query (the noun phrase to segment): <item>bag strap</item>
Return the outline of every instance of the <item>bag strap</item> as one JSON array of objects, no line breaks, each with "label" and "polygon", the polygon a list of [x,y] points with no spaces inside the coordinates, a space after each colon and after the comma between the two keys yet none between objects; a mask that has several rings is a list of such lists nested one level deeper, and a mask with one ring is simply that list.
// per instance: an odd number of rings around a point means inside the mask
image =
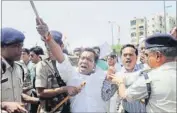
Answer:
[{"label": "bag strap", "polygon": [[142,72],[143,75],[146,81],[147,90],[148,96],[145,100],[145,105],[147,105],[149,101],[151,93],[151,84],[149,80],[149,76],[148,76],[147,72]]},{"label": "bag strap", "polygon": [[[53,68],[48,64],[48,62],[45,60],[44,61],[52,71],[54,71],[54,76],[56,77],[57,83],[59,85],[60,88],[61,86],[66,86],[66,83],[62,80],[58,71],[56,67],[56,64],[55,61],[52,61],[52,66],[53,66]],[[53,69],[54,68],[54,69]]]}]

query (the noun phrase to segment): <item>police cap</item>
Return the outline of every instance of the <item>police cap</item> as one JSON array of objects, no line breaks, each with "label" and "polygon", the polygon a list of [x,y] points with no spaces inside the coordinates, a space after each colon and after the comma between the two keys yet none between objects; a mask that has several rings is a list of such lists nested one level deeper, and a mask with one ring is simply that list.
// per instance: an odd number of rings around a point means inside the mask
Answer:
[{"label": "police cap", "polygon": [[52,30],[50,32],[54,40],[60,45],[64,44],[63,43],[62,38],[62,33],[58,31]]},{"label": "police cap", "polygon": [[174,39],[171,35],[167,34],[157,34],[153,35],[149,36],[151,37],[147,37],[147,39],[145,41],[145,48],[147,49],[157,47],[177,47],[177,40]]},{"label": "police cap", "polygon": [[6,46],[14,44],[21,43],[24,41],[25,37],[23,33],[15,29],[7,27],[3,28],[1,30],[1,46]]}]

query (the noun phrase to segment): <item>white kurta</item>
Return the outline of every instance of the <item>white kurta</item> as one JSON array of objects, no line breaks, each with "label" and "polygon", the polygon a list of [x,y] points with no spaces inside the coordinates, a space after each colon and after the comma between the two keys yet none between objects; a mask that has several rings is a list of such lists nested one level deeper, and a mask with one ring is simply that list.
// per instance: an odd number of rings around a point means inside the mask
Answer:
[{"label": "white kurta", "polygon": [[105,79],[106,75],[102,70],[96,69],[95,73],[94,73],[90,75],[83,75],[77,72],[75,68],[73,68],[67,58],[65,56],[65,59],[61,64],[57,63],[57,67],[62,78],[66,83],[69,86],[80,86],[80,85],[84,80],[86,83],[86,84],[82,89],[80,93],[75,96],[71,98],[71,112],[99,112],[103,113],[107,111],[107,102],[103,101],[101,97],[101,91],[104,79]]}]

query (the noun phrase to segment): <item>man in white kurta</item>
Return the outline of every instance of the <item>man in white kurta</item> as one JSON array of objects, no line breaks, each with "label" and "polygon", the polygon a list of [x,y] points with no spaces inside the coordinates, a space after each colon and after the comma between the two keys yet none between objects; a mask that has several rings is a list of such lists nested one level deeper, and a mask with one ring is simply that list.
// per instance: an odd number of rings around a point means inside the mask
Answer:
[{"label": "man in white kurta", "polygon": [[66,83],[67,85],[72,86],[79,86],[84,80],[86,83],[86,84],[83,88],[80,93],[75,96],[71,98],[71,112],[102,112],[102,113],[106,112],[107,107],[107,103],[106,102],[102,100],[101,94],[101,90],[106,74],[101,70],[97,68],[96,68],[95,72],[88,75],[81,74],[73,67],[71,65],[66,56],[65,59],[61,64],[59,62],[57,65],[59,72],[62,78]]},{"label": "man in white kurta", "polygon": [[53,39],[49,31],[48,30],[48,26],[40,18],[40,23],[38,18],[37,20],[36,18],[37,25],[37,29],[38,33],[42,36],[42,40],[44,40],[50,49],[53,55],[56,59],[58,62],[57,67],[62,79],[66,82],[67,85],[75,86],[79,86],[82,82],[86,82],[86,85],[82,88],[80,93],[75,96],[71,98],[71,112],[98,112],[103,113],[107,111],[107,102],[104,100],[102,91],[104,90],[103,85],[103,83],[106,77],[106,74],[101,70],[97,68],[96,67],[97,56],[95,52],[92,48],[86,48],[81,52],[80,57],[78,63],[77,72],[76,70],[70,63],[70,62],[67,58],[63,53],[61,48]]}]

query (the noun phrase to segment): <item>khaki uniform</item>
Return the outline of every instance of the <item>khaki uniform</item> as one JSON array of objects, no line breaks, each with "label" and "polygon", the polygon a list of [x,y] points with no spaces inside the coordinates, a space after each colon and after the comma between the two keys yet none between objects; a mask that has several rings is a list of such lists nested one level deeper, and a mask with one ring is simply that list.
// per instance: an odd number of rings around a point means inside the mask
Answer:
[{"label": "khaki uniform", "polygon": [[4,62],[6,66],[6,69],[5,73],[1,75],[1,84],[0,91],[1,97],[0,95],[1,99],[0,97],[1,102],[9,101],[10,102],[21,102],[21,98],[22,90],[23,82],[22,77],[23,73],[19,65],[18,67],[18,64],[14,64],[13,68],[8,64],[6,60],[2,58],[2,62]]},{"label": "khaki uniform", "polygon": [[[27,88],[30,90],[24,93],[30,96],[32,92],[32,87],[31,89],[32,85],[30,76],[30,72],[28,68],[24,62],[22,61],[18,61],[20,62],[16,62],[20,65],[21,65],[24,71],[24,76],[23,80],[24,78],[23,83],[23,88]],[[31,104],[29,103],[28,102],[25,108],[26,108],[29,112],[31,108]]]},{"label": "khaki uniform", "polygon": [[[36,88],[44,88],[48,89],[57,88],[59,87],[55,76],[55,73],[51,60],[46,59],[41,61],[36,65],[36,79],[35,84]],[[46,101],[45,100],[41,102],[41,111],[39,112],[44,113],[48,113],[45,110],[45,106],[46,102],[45,104]],[[53,101],[49,100],[48,103],[48,105],[52,105],[52,107],[55,107],[56,103],[59,103],[57,100],[55,104]]]},{"label": "khaki uniform", "polygon": [[176,62],[168,62],[157,68],[152,70],[148,73],[149,79],[148,81],[145,80],[144,76],[139,77],[139,79],[128,88],[126,92],[127,96],[127,100],[131,101],[132,99],[134,100],[138,100],[144,98],[145,98],[148,96],[146,83],[147,82],[151,82],[151,93],[150,97],[149,102],[146,107],[146,111],[149,112],[160,112],[158,113],[167,112],[173,113],[171,112],[176,112],[176,72],[177,74],[176,67]]}]

